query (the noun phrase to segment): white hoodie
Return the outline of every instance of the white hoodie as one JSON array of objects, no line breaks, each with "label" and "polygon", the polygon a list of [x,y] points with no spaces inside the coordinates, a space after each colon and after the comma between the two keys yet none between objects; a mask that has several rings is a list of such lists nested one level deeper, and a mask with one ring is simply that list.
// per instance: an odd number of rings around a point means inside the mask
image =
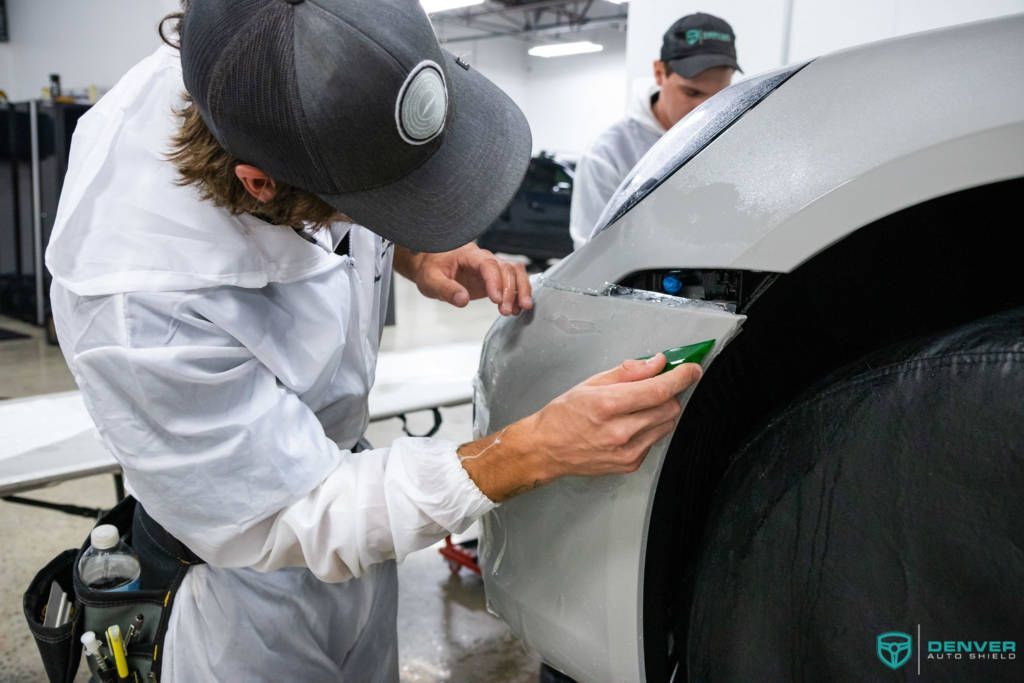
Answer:
[{"label": "white hoodie", "polygon": [[595,141],[579,161],[575,172],[570,219],[570,234],[577,249],[587,242],[592,236],[599,218],[618,186],[640,159],[661,137],[665,131],[654,115],[652,109],[652,98],[659,88],[655,86],[649,88],[640,88],[630,103],[626,117],[603,132]]},{"label": "white hoodie", "polygon": [[[177,51],[163,47],[131,70],[78,124],[55,227],[45,259],[54,278],[51,299],[61,347],[104,442],[123,468],[128,485],[152,517],[209,563],[190,569],[178,594],[166,638],[162,680],[397,681],[395,633],[396,587],[393,561],[465,527],[493,506],[461,468],[453,443],[432,439],[399,439],[389,448],[351,453],[367,424],[367,397],[373,379],[393,252],[377,235],[360,226],[336,225],[312,243],[290,229],[231,214],[200,199],[193,188],[177,186],[174,167],[165,157],[184,90]],[[350,236],[349,256],[331,253],[347,231]]]}]

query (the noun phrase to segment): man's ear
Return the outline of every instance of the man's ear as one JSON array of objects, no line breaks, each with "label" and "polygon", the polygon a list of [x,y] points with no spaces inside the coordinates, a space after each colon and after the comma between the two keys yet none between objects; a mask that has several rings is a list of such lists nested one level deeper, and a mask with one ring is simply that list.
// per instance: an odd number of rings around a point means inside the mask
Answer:
[{"label": "man's ear", "polygon": [[235,168],[235,174],[249,194],[258,201],[265,203],[273,199],[276,193],[276,185],[274,180],[268,175],[257,167],[246,164],[238,164]]},{"label": "man's ear", "polygon": [[658,86],[662,86],[669,74],[665,62],[658,60],[654,60],[653,65],[653,71],[656,83]]}]

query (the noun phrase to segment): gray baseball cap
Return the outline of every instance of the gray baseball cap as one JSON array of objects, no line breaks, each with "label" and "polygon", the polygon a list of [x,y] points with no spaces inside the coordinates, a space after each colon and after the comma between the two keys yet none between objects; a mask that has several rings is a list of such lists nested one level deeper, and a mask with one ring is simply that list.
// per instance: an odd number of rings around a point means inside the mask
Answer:
[{"label": "gray baseball cap", "polygon": [[525,174],[531,151],[531,135],[524,115],[508,96],[469,65],[441,49],[425,12],[415,0],[191,0],[181,26],[181,59],[185,86],[213,135],[228,152],[284,182],[317,194],[338,210],[386,238],[417,251],[445,251],[465,244],[481,233],[508,204]]}]

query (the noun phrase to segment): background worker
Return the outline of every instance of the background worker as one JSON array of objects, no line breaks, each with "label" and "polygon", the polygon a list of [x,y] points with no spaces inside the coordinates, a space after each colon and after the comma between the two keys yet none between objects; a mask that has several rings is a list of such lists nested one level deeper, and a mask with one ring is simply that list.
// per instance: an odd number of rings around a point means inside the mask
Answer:
[{"label": "background worker", "polygon": [[570,232],[576,249],[590,239],[605,206],[622,180],[664,133],[704,101],[730,84],[735,71],[742,71],[737,62],[734,33],[727,22],[710,14],[698,13],[685,16],[674,23],[664,35],[660,58],[652,63],[657,88],[652,92],[645,92],[630,102],[626,117],[603,132],[580,159],[575,174],[570,217]]},{"label": "background worker", "polygon": [[[395,560],[464,528],[501,501],[562,476],[625,473],[637,469],[651,445],[671,432],[681,407],[675,397],[699,377],[693,364],[658,376],[666,360],[630,361],[593,377],[495,435],[461,445],[438,439],[403,438],[384,448],[360,451],[392,265],[427,295],[460,306],[485,295],[509,316],[534,305],[523,267],[502,263],[470,242],[505,206],[521,181],[532,147],[525,119],[509,98],[470,66],[441,50],[421,5],[413,0],[191,0],[180,23],[180,50],[164,47],[133,68],[79,123],[46,262],[54,277],[51,299],[61,346],[92,417],[137,500],[136,531],[154,521],[206,563],[189,567],[174,598],[161,658],[163,681],[398,681]],[[181,569],[146,533],[134,532],[132,541],[142,563],[142,587],[157,588],[167,565]]]}]

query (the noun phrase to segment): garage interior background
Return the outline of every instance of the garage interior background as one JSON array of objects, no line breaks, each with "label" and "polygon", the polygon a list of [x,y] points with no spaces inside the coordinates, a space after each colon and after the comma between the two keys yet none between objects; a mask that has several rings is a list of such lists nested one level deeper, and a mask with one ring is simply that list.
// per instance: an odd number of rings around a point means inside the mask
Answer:
[{"label": "garage interior background", "polygon": [[[651,84],[651,61],[656,57],[664,30],[679,16],[700,10],[726,18],[735,28],[740,62],[749,75],[853,45],[928,29],[1024,11],[1024,0],[858,0],[757,0],[706,0],[702,2],[675,0],[635,0],[623,4],[596,0],[590,15],[628,12],[628,21],[608,22],[574,31],[450,43],[448,49],[459,54],[508,92],[524,111],[533,129],[535,153],[543,150],[573,158],[579,156],[595,136],[625,113],[628,92]],[[128,68],[158,45],[154,26],[162,16],[179,8],[176,0],[6,0],[9,42],[0,44],[0,83],[12,102],[38,97],[52,73],[59,73],[64,87],[75,89],[94,84],[102,90],[112,85]],[[560,40],[589,40],[604,46],[601,52],[554,58],[528,56],[529,46]],[[506,0],[495,4],[522,5],[523,0]],[[442,39],[450,29],[438,28]]]}]

